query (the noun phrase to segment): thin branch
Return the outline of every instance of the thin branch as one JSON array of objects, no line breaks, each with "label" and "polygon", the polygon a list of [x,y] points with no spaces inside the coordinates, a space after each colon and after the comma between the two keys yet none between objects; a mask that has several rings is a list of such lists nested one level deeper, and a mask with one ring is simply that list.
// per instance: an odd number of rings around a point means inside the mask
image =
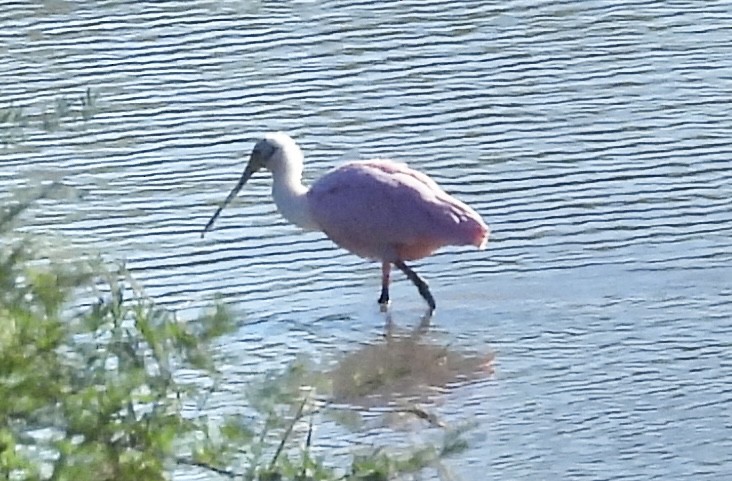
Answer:
[{"label": "thin branch", "polygon": [[240,476],[239,474],[232,471],[217,467],[203,462],[197,461],[193,459],[187,458],[179,457],[175,459],[178,464],[185,464],[191,466],[202,468],[230,478],[236,478]]},{"label": "thin branch", "polygon": [[[307,438],[306,437],[305,454],[306,459],[310,460],[310,449],[312,440],[313,426],[313,420],[314,416],[310,415]],[[307,463],[303,462],[303,465],[300,476],[302,480],[306,478]]]},{"label": "thin branch", "polygon": [[273,470],[275,466],[276,462],[284,448],[285,444],[291,433],[293,429],[295,424],[302,418],[303,411],[306,404],[310,397],[310,393],[303,398],[303,400],[300,405],[296,414],[289,425],[283,436],[272,460],[269,467],[269,470]]}]

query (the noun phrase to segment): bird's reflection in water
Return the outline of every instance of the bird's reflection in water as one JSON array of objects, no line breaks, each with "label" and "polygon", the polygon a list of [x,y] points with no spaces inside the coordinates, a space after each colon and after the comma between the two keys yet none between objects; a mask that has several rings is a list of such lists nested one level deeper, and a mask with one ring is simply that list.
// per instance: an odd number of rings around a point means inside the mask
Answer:
[{"label": "bird's reflection in water", "polygon": [[386,334],[353,352],[346,354],[329,373],[332,387],[333,402],[370,407],[405,401],[413,402],[429,400],[430,395],[455,383],[471,381],[489,376],[493,371],[493,353],[461,352],[456,346],[443,346],[428,338],[429,315],[422,318],[422,322],[412,331],[398,330],[391,319],[391,314],[387,314]]}]

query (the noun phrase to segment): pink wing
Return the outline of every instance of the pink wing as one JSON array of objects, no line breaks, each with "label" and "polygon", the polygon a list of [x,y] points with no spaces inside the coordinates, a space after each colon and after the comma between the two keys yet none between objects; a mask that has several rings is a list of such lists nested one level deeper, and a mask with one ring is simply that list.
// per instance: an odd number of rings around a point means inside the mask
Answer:
[{"label": "pink wing", "polygon": [[474,210],[446,193],[429,177],[402,164],[384,160],[349,163],[330,172],[317,181],[307,194],[312,217],[327,236],[340,246],[363,257],[390,261],[419,259],[446,245],[469,245],[484,246],[488,235],[488,228]]}]

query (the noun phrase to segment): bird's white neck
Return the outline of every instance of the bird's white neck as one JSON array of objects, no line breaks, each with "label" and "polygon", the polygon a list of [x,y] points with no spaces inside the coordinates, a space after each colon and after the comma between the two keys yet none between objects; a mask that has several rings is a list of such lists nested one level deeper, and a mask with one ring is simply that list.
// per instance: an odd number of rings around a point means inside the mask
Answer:
[{"label": "bird's white neck", "polygon": [[319,230],[318,226],[312,219],[307,199],[308,188],[302,184],[301,178],[302,168],[302,164],[292,163],[285,163],[272,170],[273,180],[272,195],[278,210],[285,219],[301,228],[305,230]]}]

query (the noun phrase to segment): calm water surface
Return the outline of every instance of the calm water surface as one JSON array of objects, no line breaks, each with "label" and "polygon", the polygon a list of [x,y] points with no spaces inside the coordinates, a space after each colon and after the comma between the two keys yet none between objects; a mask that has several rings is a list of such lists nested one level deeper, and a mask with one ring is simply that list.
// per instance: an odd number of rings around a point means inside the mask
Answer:
[{"label": "calm water surface", "polygon": [[[215,400],[212,410],[238,409],[235,394],[252,373],[279,366],[301,353],[341,369],[360,360],[400,359],[410,366],[424,364],[432,349],[445,349],[453,365],[442,371],[418,370],[360,409],[368,420],[402,395],[432,408],[448,423],[477,420],[470,449],[447,463],[463,480],[507,479],[732,480],[732,5],[731,1],[428,2],[61,1],[5,1],[0,11],[0,108],[22,108],[22,121],[0,124],[0,199],[7,202],[15,191],[57,180],[65,187],[24,217],[22,230],[71,240],[78,251],[100,250],[111,259],[123,259],[153,297],[189,317],[220,293],[242,317],[240,329],[222,344],[228,391]],[[416,265],[429,280],[440,307],[429,332],[416,342],[383,346],[384,315],[378,312],[379,268],[338,249],[317,233],[302,234],[279,218],[270,199],[267,175],[259,175],[217,223],[217,229],[201,241],[199,231],[237,179],[255,139],[268,130],[286,130],[306,152],[308,182],[347,159],[390,156],[422,170],[481,213],[493,230],[486,252],[452,247]],[[400,429],[373,428],[346,435],[326,422],[315,438],[324,451],[403,437]],[[392,319],[402,330],[418,325],[424,304],[408,281],[396,276]],[[89,87],[97,96],[91,119],[81,118],[81,99]]]}]

